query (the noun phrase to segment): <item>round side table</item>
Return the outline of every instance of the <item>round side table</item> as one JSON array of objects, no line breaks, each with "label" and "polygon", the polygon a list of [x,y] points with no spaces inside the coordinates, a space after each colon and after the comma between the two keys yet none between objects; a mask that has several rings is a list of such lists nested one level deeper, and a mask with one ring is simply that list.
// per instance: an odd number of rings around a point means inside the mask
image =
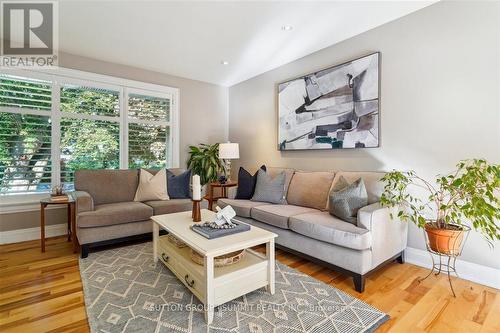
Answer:
[{"label": "round side table", "polygon": [[76,253],[78,248],[78,244],[76,234],[76,208],[75,200],[70,197],[67,201],[53,201],[49,198],[40,200],[40,215],[41,237],[41,252],[45,252],[45,208],[50,205],[67,205],[68,215],[68,233],[67,231],[68,241],[73,241],[73,252]]},{"label": "round side table", "polygon": [[[213,203],[222,198],[227,198],[227,188],[234,187],[238,185],[239,184],[235,181],[229,181],[225,183],[215,182],[209,183],[208,193],[204,197],[204,199],[208,201],[208,208],[213,211]],[[221,195],[219,196],[214,196],[214,188],[221,188]]]}]

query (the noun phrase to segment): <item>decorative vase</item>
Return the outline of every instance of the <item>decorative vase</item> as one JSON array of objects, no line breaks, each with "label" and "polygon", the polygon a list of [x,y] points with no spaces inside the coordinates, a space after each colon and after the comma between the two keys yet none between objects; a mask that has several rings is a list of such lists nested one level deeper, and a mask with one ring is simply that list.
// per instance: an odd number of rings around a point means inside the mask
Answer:
[{"label": "decorative vase", "polygon": [[193,222],[200,222],[201,220],[201,204],[200,206],[201,200],[192,200],[193,205],[192,210],[192,216]]},{"label": "decorative vase", "polygon": [[438,253],[447,255],[456,256],[460,255],[463,240],[464,236],[464,228],[461,226],[453,224],[448,224],[449,229],[438,228],[435,222],[429,222],[425,224],[425,231],[427,235],[428,241],[428,245],[430,249]]}]

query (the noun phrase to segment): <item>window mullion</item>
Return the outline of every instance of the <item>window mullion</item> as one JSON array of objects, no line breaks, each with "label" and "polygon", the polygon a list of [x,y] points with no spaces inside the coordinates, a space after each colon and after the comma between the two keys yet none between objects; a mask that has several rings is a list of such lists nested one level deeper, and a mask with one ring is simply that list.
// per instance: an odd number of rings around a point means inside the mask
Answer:
[{"label": "window mullion", "polygon": [[120,169],[128,169],[128,89],[122,87],[120,97],[120,115],[121,119],[120,124],[120,138],[121,136],[120,145]]},{"label": "window mullion", "polygon": [[60,122],[61,118],[60,109],[60,86],[58,81],[54,80],[52,83],[52,90],[51,99],[52,103],[51,112],[51,163],[52,171],[51,184],[52,186],[61,185],[60,182],[61,179],[60,174],[60,140],[61,136],[60,131]]}]

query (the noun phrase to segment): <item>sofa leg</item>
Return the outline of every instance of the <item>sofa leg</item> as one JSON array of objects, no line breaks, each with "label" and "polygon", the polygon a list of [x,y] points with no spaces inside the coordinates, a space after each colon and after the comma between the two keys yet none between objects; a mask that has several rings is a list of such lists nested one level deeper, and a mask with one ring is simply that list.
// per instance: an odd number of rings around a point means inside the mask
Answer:
[{"label": "sofa leg", "polygon": [[361,293],[364,291],[365,283],[365,276],[360,274],[355,274],[353,277],[354,287],[355,285],[355,290],[360,293]]},{"label": "sofa leg", "polygon": [[87,258],[89,253],[89,245],[87,244],[82,244],[81,247],[81,258]]},{"label": "sofa leg", "polygon": [[405,262],[405,257],[404,252],[403,250],[400,254],[400,256],[396,258],[396,261],[400,264],[406,263]]}]

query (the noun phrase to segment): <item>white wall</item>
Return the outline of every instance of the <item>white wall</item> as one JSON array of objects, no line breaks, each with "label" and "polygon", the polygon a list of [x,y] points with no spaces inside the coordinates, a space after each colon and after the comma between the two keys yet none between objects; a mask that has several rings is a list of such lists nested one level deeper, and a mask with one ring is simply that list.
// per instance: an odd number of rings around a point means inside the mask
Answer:
[{"label": "white wall", "polygon": [[[500,26],[500,2],[441,2],[293,62],[229,88],[229,136],[231,141],[240,143],[240,159],[233,164],[236,169],[241,165],[255,170],[262,163],[272,166],[286,166],[309,170],[372,170],[413,169],[423,176],[432,178],[435,174],[450,172],[458,160],[475,157],[481,157],[500,164]],[[374,51],[381,51],[381,148],[339,151],[302,151],[278,152],[277,144],[276,83],[349,60]],[[500,242],[492,251],[477,233],[472,233],[467,242],[462,259],[491,267],[500,268]],[[424,249],[423,233],[411,225],[409,236],[409,246]]]}]

